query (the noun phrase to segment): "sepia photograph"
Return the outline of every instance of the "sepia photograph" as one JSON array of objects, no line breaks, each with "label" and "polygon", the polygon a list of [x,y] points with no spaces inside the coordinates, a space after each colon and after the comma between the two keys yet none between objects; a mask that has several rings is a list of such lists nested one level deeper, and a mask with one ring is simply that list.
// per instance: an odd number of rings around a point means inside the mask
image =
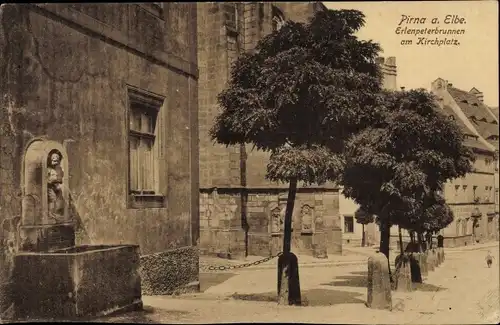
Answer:
[{"label": "sepia photograph", "polygon": [[0,2],[0,323],[59,322],[143,323],[152,324],[285,323],[344,324],[500,324],[499,217],[499,4],[493,0],[450,1],[227,2],[104,2],[32,3]]}]

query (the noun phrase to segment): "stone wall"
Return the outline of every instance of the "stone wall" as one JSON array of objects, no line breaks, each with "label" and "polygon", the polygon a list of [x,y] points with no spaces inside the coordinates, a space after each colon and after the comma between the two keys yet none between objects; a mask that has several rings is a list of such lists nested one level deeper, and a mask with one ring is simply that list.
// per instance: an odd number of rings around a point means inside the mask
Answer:
[{"label": "stone wall", "polygon": [[[200,200],[200,246],[205,253],[226,256],[241,256],[246,254],[253,255],[267,256],[275,254],[282,250],[283,235],[283,220],[286,206],[287,192],[279,189],[236,191],[218,189],[210,191],[202,192]],[[338,213],[338,191],[319,191],[315,189],[301,189],[297,194],[292,219],[292,250],[299,253],[314,255],[316,250],[323,248],[333,254],[341,253],[341,238],[340,219]]]},{"label": "stone wall", "polygon": [[142,290],[143,294],[148,295],[168,295],[173,293],[194,292],[199,291],[199,257],[197,247],[185,247],[179,249],[141,256],[141,266],[140,270]]},{"label": "stone wall", "polygon": [[[159,8],[144,4],[44,4],[2,5],[0,13],[0,150],[0,219],[11,218],[21,214],[21,161],[25,146],[33,137],[44,136],[61,143],[66,140],[73,140],[68,145],[69,183],[73,216],[78,223],[77,242],[81,244],[138,244],[143,255],[194,246],[198,239],[198,165],[196,15],[196,4],[168,3]],[[128,92],[129,86],[165,98],[159,114],[159,164],[160,168],[159,191],[165,200],[161,208],[128,208]],[[3,233],[2,240],[10,236],[9,231]],[[8,254],[8,248],[2,246],[2,254]]]},{"label": "stone wall", "polygon": [[[305,21],[316,11],[323,8],[314,3],[245,3],[223,2],[198,4],[198,37],[199,41],[198,62],[200,72],[199,85],[200,173],[200,246],[205,253],[233,256],[249,254],[266,256],[281,250],[282,236],[278,231],[274,235],[270,229],[271,211],[276,208],[282,209],[283,201],[278,198],[286,194],[287,185],[272,183],[265,179],[266,166],[269,155],[263,152],[252,150],[252,146],[244,145],[228,147],[216,144],[209,138],[209,131],[218,112],[217,95],[226,87],[232,62],[243,52],[252,51],[260,39],[272,31],[272,18],[273,6],[282,11],[286,19]],[[325,222],[329,223],[327,231],[323,233],[319,229],[317,235],[302,234],[296,228],[293,236],[294,250],[312,253],[312,246],[317,247],[320,236],[324,237],[324,242],[332,253],[341,251],[341,236],[337,230],[338,222],[334,223],[338,216],[338,199],[331,199],[331,205],[320,200],[315,200],[314,195],[320,197],[332,195],[338,197],[337,187],[329,183],[326,187],[311,189],[299,189],[294,215],[296,220],[305,201],[319,215],[324,215]]]}]

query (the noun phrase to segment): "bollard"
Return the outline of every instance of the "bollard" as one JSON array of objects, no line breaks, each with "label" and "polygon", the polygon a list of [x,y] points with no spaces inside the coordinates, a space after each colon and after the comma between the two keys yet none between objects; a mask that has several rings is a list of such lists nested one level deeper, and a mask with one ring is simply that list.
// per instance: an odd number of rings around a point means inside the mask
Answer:
[{"label": "bollard", "polygon": [[434,271],[435,267],[434,257],[431,251],[432,250],[429,250],[425,252],[427,260],[426,266],[427,265],[428,272]]},{"label": "bollard", "polygon": [[438,263],[440,266],[443,262],[442,252],[442,248],[438,248],[436,250],[438,259]]},{"label": "bollard", "polygon": [[406,255],[397,255],[395,262],[396,268],[395,286],[395,290],[399,292],[412,292],[412,280],[410,266],[410,256]]},{"label": "bollard", "polygon": [[422,261],[421,254],[417,253],[410,255],[410,269],[411,279],[412,283],[422,283],[422,273],[421,269]]},{"label": "bollard", "polygon": [[423,252],[422,253],[418,253],[419,263],[422,277],[423,276],[427,276],[428,274],[427,258],[427,254]]},{"label": "bollard", "polygon": [[[294,305],[301,306],[301,297],[299,277],[298,262],[296,255],[290,252],[289,254],[285,253],[278,258],[278,304],[283,305]],[[282,281],[283,283],[283,291],[281,291],[282,287]]]},{"label": "bollard", "polygon": [[383,309],[392,310],[392,302],[391,285],[388,261],[385,255],[381,253],[377,253],[377,254],[368,258],[368,280],[367,307],[374,309]]},{"label": "bollard", "polygon": [[437,268],[439,266],[439,262],[436,249],[434,249],[433,247],[432,252],[434,263],[435,268]]}]

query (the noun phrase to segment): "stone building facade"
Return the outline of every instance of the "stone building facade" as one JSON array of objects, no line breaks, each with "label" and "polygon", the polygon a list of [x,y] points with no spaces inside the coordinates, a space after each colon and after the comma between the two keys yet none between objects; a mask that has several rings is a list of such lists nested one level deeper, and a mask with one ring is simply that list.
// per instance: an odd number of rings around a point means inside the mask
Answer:
[{"label": "stone building facade", "polygon": [[498,189],[498,154],[499,138],[498,119],[484,103],[483,99],[484,95],[476,88],[466,91],[456,88],[453,84],[439,77],[431,84],[431,90],[438,98],[440,105],[449,118],[457,121],[465,136],[465,144],[472,148],[477,157],[473,167],[473,171],[463,178],[456,179],[446,184],[444,191],[445,199],[455,213],[455,221],[442,231],[447,246],[459,246],[498,239],[499,227],[499,220],[498,209],[496,205]]},{"label": "stone building facade", "polygon": [[[208,132],[218,111],[217,96],[227,85],[231,64],[241,52],[251,51],[262,37],[277,28],[286,19],[304,22],[318,10],[326,10],[321,3],[267,3],[216,3],[198,4],[198,36],[199,42],[198,63],[200,71],[199,113],[200,133],[200,248],[206,253],[224,256],[247,255],[267,256],[281,251],[283,232],[283,220],[287,196],[287,184],[270,183],[265,178],[268,154],[244,145],[228,148],[214,143],[209,137]],[[342,250],[343,215],[353,214],[357,207],[342,196],[336,184],[326,184],[322,186],[299,186],[293,216],[292,251],[320,257],[329,254],[340,254]],[[396,62],[394,57],[379,59],[384,75],[384,86],[389,89],[396,89]]]},{"label": "stone building facade", "polygon": [[108,244],[139,244],[142,257],[142,286],[146,294],[167,294],[180,288],[198,289],[198,201],[198,86],[196,16],[196,3],[92,4],[70,4],[5,4],[0,7],[0,150],[0,218],[3,226],[1,256],[4,261],[15,248],[16,219],[21,213],[21,167],[24,149],[31,139],[42,137],[65,144],[68,153],[69,193],[72,216],[77,225],[77,243],[97,245]]},{"label": "stone building facade", "polygon": [[[217,95],[226,87],[232,63],[240,53],[252,50],[263,36],[278,28],[284,20],[306,21],[315,11],[326,9],[320,2],[241,3],[222,2],[198,4],[198,38],[199,42],[198,63],[200,71],[199,90],[200,160],[200,247],[206,253],[226,256],[255,255],[267,256],[281,251],[283,231],[283,220],[288,184],[277,184],[266,181],[265,176],[268,155],[244,145],[227,148],[212,142],[208,133],[218,112]],[[326,250],[330,253],[341,253],[341,235],[338,211],[338,188],[331,183],[321,187],[309,187],[299,186],[293,217],[293,235],[292,250],[302,253],[324,255]]]}]

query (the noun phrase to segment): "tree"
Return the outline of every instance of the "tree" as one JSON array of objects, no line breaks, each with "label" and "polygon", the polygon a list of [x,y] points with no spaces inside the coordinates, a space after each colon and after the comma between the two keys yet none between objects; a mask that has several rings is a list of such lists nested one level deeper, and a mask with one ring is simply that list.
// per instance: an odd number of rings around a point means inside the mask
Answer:
[{"label": "tree", "polygon": [[[354,135],[347,143],[345,154],[345,166],[341,182],[344,187],[344,194],[362,206],[367,208],[369,212],[377,215],[381,230],[380,251],[389,258],[389,248],[390,226],[397,225],[417,224],[424,221],[434,226],[436,218],[431,212],[436,208],[423,209],[426,201],[432,194],[441,189],[446,181],[462,176],[471,171],[474,158],[472,151],[463,145],[463,135],[456,124],[445,117],[432,94],[420,88],[420,90],[385,92],[384,98],[386,111],[381,122]],[[419,216],[418,211],[427,211],[425,217]]]},{"label": "tree", "polygon": [[427,238],[427,247],[431,247],[431,239],[432,235],[447,227],[447,226],[453,222],[454,218],[453,212],[446,203],[444,197],[438,192],[431,193],[422,200],[419,204],[419,208],[415,211],[412,212],[412,215],[405,218],[401,218],[399,222],[400,226],[408,231],[417,233],[419,240],[419,251],[423,250],[422,244],[423,238]]},{"label": "tree", "polygon": [[362,242],[361,246],[363,247],[367,244],[366,243],[365,225],[372,223],[375,219],[373,215],[371,214],[366,213],[363,209],[360,208],[356,211],[355,216],[356,222],[362,225]]},{"label": "tree", "polygon": [[270,153],[266,178],[272,181],[290,183],[285,215],[283,253],[278,262],[280,303],[300,303],[300,290],[295,298],[288,290],[287,277],[281,281],[281,269],[290,268],[297,256],[290,253],[291,239],[291,220],[298,182],[322,184],[327,181],[337,180],[343,166],[341,153],[344,147],[344,141],[353,134],[379,120],[381,112],[380,106],[381,74],[376,59],[380,50],[379,45],[370,41],[359,41],[353,34],[364,25],[364,14],[355,10],[327,10],[316,13],[309,23],[300,23],[289,21],[279,30],[265,37],[258,43],[254,52],[241,55],[232,67],[228,87],[217,96],[221,109],[210,134],[219,143],[228,145],[253,144],[256,148]]}]

